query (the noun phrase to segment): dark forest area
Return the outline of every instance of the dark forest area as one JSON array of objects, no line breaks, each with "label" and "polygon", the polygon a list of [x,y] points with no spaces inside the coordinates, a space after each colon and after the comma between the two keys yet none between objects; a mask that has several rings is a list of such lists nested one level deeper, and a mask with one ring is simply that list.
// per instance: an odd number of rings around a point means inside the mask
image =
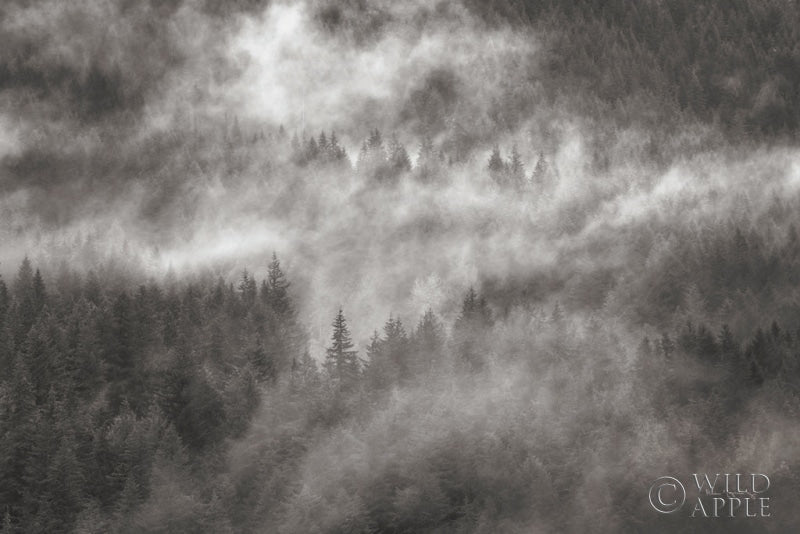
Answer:
[{"label": "dark forest area", "polygon": [[[2,322],[2,426],[4,529],[11,532],[206,531],[316,531],[329,519],[325,497],[310,500],[299,480],[302,460],[320,435],[350,426],[369,430],[403,394],[415,396],[409,413],[392,414],[393,425],[407,425],[430,396],[431,408],[451,396],[468,396],[478,382],[493,382],[496,369],[513,368],[522,383],[547,373],[565,389],[560,394],[583,423],[573,428],[558,448],[547,431],[537,434],[538,419],[525,420],[522,413],[503,413],[511,426],[484,436],[479,428],[492,422],[475,420],[475,432],[442,431],[441,440],[376,472],[352,472],[329,497],[336,502],[347,494],[343,531],[405,532],[444,528],[450,531],[536,520],[555,526],[561,521],[558,503],[569,506],[570,486],[586,467],[585,447],[594,442],[608,448],[606,423],[626,437],[625,426],[647,423],[678,427],[689,422],[701,429],[687,454],[695,461],[713,450],[736,446],[731,432],[750,412],[749,399],[758,398],[783,418],[795,419],[800,407],[800,325],[772,323],[739,340],[726,324],[717,332],[687,315],[684,326],[651,339],[644,335],[628,366],[616,359],[625,346],[595,318],[583,326],[559,309],[517,312],[498,321],[486,299],[470,290],[464,297],[456,322],[447,330],[431,310],[406,329],[400,318],[389,317],[363,352],[355,349],[343,311],[333,317],[325,360],[319,365],[308,355],[290,295],[290,284],[275,257],[261,283],[245,270],[236,284],[217,279],[178,280],[136,286],[132,279],[101,280],[94,271],[83,277],[67,271],[48,281],[25,260],[12,284],[0,283]],[[640,496],[630,486],[613,504],[615,522],[630,519],[618,509],[638,509]],[[795,475],[788,471],[772,478],[784,487],[780,501],[787,505],[800,489]],[[510,406],[521,408],[537,393],[518,384],[507,384]],[[412,439],[394,432],[431,432],[425,420],[371,440]],[[620,415],[607,395],[622,394],[634,404]],[[777,259],[779,269],[796,260],[800,248]],[[634,486],[630,473],[616,473],[616,484]],[[587,377],[581,355],[589,352],[595,357]],[[541,476],[547,477],[555,494],[541,493]],[[735,272],[743,269],[734,261],[724,266]],[[327,469],[343,469],[334,457]],[[698,373],[687,383],[686,373]]]},{"label": "dark forest area", "polygon": [[[800,6],[796,0],[630,0],[258,1],[11,1],[0,6],[0,459],[0,533],[263,533],[796,532],[800,523],[800,223]],[[757,473],[769,476],[769,516],[696,517],[691,486],[684,508],[660,514],[650,486],[666,474],[686,482],[699,473]],[[725,498],[756,501],[755,477],[749,491],[727,492]]]}]

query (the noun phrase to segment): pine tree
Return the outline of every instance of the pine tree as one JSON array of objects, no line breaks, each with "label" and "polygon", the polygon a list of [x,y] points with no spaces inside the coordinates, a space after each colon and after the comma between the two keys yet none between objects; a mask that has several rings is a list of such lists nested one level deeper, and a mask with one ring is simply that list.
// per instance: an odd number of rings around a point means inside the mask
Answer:
[{"label": "pine tree", "polygon": [[383,151],[383,140],[380,132],[377,128],[373,131],[371,131],[369,137],[367,141],[367,145],[370,150],[377,151]]},{"label": "pine tree", "polygon": [[412,367],[409,362],[408,339],[405,329],[400,319],[394,319],[390,316],[384,326],[384,337],[382,345],[385,356],[391,365],[393,378],[397,380],[408,380],[411,376]]},{"label": "pine tree", "polygon": [[382,341],[377,331],[374,331],[366,350],[367,359],[363,371],[371,390],[376,391],[384,389],[390,384],[391,380],[390,371],[384,354]]},{"label": "pine tree", "polygon": [[506,167],[501,155],[499,147],[495,145],[488,161],[488,170],[492,178],[498,181],[502,181],[502,175],[505,171]]},{"label": "pine tree", "polygon": [[280,317],[285,319],[292,315],[293,311],[291,301],[288,294],[288,289],[290,285],[281,269],[279,261],[275,252],[273,252],[272,259],[269,265],[268,269],[266,301],[272,310]]},{"label": "pine tree", "polygon": [[345,149],[339,145],[338,138],[333,130],[330,135],[329,144],[329,160],[338,163],[342,163],[347,162],[347,155]]},{"label": "pine tree", "polygon": [[389,147],[389,163],[396,176],[400,175],[411,170],[411,162],[405,147],[401,144],[395,135],[393,135]]},{"label": "pine tree", "polygon": [[0,502],[13,518],[18,519],[24,512],[24,501],[28,492],[25,478],[34,450],[33,436],[38,414],[34,387],[27,368],[22,358],[18,357],[14,363],[8,394],[0,397],[0,424],[4,430],[0,434],[0,451],[2,455],[0,463],[0,478],[3,482],[0,486]]},{"label": "pine tree", "polygon": [[531,183],[538,187],[542,187],[546,185],[548,172],[548,166],[544,154],[540,151],[537,162],[531,176]]},{"label": "pine tree", "polygon": [[23,260],[18,270],[17,278],[16,278],[14,286],[14,293],[17,300],[22,301],[32,290],[34,273],[29,258],[26,256]]},{"label": "pine tree", "polygon": [[76,302],[68,319],[65,335],[64,369],[69,388],[82,398],[87,398],[98,389],[102,382],[100,363],[98,357],[98,349],[99,341],[96,337],[96,333],[91,324],[92,319],[90,305],[84,298]]},{"label": "pine tree", "polygon": [[7,286],[0,275],[0,324],[3,324],[7,313],[10,307],[11,299]]},{"label": "pine tree", "polygon": [[14,288],[14,294],[16,302],[16,318],[17,326],[15,334],[15,345],[22,345],[29,331],[36,321],[39,312],[37,299],[34,288],[34,274],[29,259],[25,257],[19,269]]},{"label": "pine tree", "polygon": [[420,143],[415,173],[418,179],[423,182],[430,182],[434,180],[438,173],[439,162],[435,152],[432,138],[427,134],[423,136]]},{"label": "pine tree", "polygon": [[384,147],[383,139],[379,129],[372,130],[367,140],[363,143],[359,158],[357,167],[360,174],[374,179],[380,182],[386,181],[391,175],[391,168],[387,161],[387,156]]},{"label": "pine tree", "polygon": [[319,378],[317,364],[307,349],[300,358],[294,358],[292,362],[292,384],[296,390],[303,390],[307,391],[316,387],[319,382]]},{"label": "pine tree", "polygon": [[353,346],[350,333],[341,307],[332,323],[333,331],[331,339],[331,345],[326,351],[326,359],[325,366],[329,376],[343,388],[347,389],[353,386],[359,375],[359,365],[357,357],[357,351],[352,350]]},{"label": "pine tree", "polygon": [[26,363],[34,382],[34,387],[38,402],[43,402],[51,387],[64,387],[67,376],[63,367],[64,362],[60,331],[57,326],[54,317],[49,313],[44,313],[30,330],[23,346],[23,352]]},{"label": "pine tree", "polygon": [[422,317],[419,322],[413,337],[414,352],[417,358],[417,366],[420,371],[428,371],[439,365],[441,360],[444,346],[444,330],[441,322],[437,319],[430,307]]},{"label": "pine tree", "polygon": [[474,289],[470,288],[465,297],[462,306],[462,310],[454,325],[454,340],[456,352],[460,364],[465,370],[472,371],[480,370],[485,362],[485,353],[488,349],[488,343],[487,336],[493,321],[491,312],[484,298],[478,296]]},{"label": "pine tree", "polygon": [[[14,318],[10,316],[11,304],[11,298],[4,282],[0,276],[0,369],[11,369],[13,361],[13,347],[14,339],[12,323]],[[0,384],[4,380],[0,378]]]},{"label": "pine tree", "polygon": [[520,188],[524,185],[525,179],[525,174],[524,165],[516,146],[517,145],[513,145],[507,168],[510,184],[514,187]]},{"label": "pine tree", "polygon": [[276,360],[279,355],[275,355],[276,350],[269,350],[265,345],[265,340],[260,337],[254,342],[254,346],[248,351],[248,360],[255,371],[256,377],[260,382],[273,382],[277,378],[278,372]]},{"label": "pine tree", "polygon": [[46,531],[53,532],[62,530],[69,531],[76,519],[84,497],[83,493],[84,479],[82,469],[77,457],[77,445],[71,432],[62,437],[53,459],[48,465],[45,483],[46,495],[42,496],[47,505],[47,519],[44,525]]},{"label": "pine tree", "polygon": [[241,297],[242,302],[246,308],[250,308],[254,304],[257,293],[257,284],[255,278],[244,268],[238,287]]},{"label": "pine tree", "polygon": [[105,335],[103,341],[105,348],[104,359],[106,363],[106,374],[110,385],[109,389],[110,403],[114,410],[119,409],[124,399],[136,410],[143,408],[144,398],[144,385],[143,365],[136,336],[138,330],[131,301],[126,292],[121,292],[113,303],[108,323],[105,327]]},{"label": "pine tree", "polygon": [[307,142],[305,148],[305,154],[303,160],[303,164],[309,163],[317,159],[319,155],[321,149],[314,138],[310,137]]}]

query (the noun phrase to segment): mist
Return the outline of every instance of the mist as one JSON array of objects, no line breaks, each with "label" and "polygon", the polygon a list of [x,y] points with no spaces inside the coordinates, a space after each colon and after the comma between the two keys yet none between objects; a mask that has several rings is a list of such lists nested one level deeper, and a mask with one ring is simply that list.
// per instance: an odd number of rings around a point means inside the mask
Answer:
[{"label": "mist", "polygon": [[[473,2],[239,1],[222,8],[206,1],[146,2],[84,0],[72,3],[11,1],[0,11],[0,271],[9,288],[0,361],[8,367],[0,398],[16,399],[20,383],[32,382],[36,409],[47,412],[47,382],[37,339],[50,335],[53,357],[89,348],[98,383],[76,391],[103,436],[75,453],[144,439],[142,465],[105,475],[113,502],[81,489],[66,531],[190,531],[200,527],[222,532],[613,532],[745,529],[746,522],[701,523],[684,514],[664,517],[648,507],[647,488],[661,474],[768,473],[773,483],[771,531],[791,531],[799,519],[789,505],[798,488],[797,355],[800,175],[791,68],[790,28],[753,41],[779,68],[773,79],[711,68],[736,46],[719,30],[717,48],[696,46],[678,65],[640,75],[636,68],[670,56],[658,39],[633,36],[648,24],[696,35],[698,28],[678,5],[641,7],[653,20],[588,7],[579,17],[559,5],[482,6]],[[332,362],[331,324],[338,312],[348,323],[358,380],[348,382]],[[129,293],[137,304],[137,364],[119,367],[116,346]],[[52,525],[14,489],[2,532]],[[770,11],[711,8],[715,26],[776,19]],[[48,293],[29,321],[24,303],[35,269]],[[596,32],[605,42],[572,49],[582,28]],[[603,70],[605,54],[619,54],[618,71]],[[160,383],[170,373],[189,376],[180,387]],[[675,81],[662,94],[648,84],[650,79]]]}]

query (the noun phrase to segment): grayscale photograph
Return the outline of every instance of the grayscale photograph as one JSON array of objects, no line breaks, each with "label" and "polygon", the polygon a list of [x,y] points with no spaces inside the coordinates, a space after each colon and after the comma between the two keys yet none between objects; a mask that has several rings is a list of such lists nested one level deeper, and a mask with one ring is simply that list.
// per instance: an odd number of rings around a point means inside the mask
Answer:
[{"label": "grayscale photograph", "polygon": [[368,534],[798,533],[800,522],[800,0],[0,0],[0,534]]}]

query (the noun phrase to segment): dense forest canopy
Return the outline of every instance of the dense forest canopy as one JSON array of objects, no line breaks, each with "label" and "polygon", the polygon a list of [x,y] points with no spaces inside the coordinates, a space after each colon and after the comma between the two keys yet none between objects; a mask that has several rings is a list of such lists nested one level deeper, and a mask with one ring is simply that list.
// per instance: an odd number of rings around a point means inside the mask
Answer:
[{"label": "dense forest canopy", "polygon": [[790,532],[798,526],[800,406],[800,158],[796,147],[800,119],[800,6],[793,0],[536,1],[532,0],[239,2],[82,0],[74,2],[11,0],[0,9],[0,532],[747,532],[754,526],[744,520],[698,522],[687,514],[664,517],[648,507],[647,485],[663,474],[766,472],[772,481],[770,531]]}]

